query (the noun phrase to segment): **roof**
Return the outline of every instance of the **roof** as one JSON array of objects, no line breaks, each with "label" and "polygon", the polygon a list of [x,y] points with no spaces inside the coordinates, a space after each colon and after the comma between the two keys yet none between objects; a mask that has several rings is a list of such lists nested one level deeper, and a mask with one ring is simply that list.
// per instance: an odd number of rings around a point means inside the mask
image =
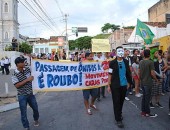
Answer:
[{"label": "roof", "polygon": [[167,23],[165,22],[144,22],[144,23],[153,27],[164,28],[168,27],[167,26]]}]

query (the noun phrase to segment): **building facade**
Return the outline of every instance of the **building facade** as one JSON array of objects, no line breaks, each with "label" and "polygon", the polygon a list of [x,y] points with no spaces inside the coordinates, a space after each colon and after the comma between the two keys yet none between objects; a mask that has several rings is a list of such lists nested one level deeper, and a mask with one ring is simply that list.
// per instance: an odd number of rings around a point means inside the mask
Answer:
[{"label": "building facade", "polygon": [[158,2],[150,8],[149,7],[148,12],[149,22],[165,22],[169,24],[170,22],[170,0],[161,0]]},{"label": "building facade", "polygon": [[[31,43],[33,46],[33,53],[37,54],[41,53],[45,53],[45,54],[54,52],[61,53],[64,51],[65,41],[65,37],[63,36],[51,36],[50,39],[38,38],[31,38],[31,39],[29,40],[33,41],[32,39],[36,40],[35,41],[35,42],[31,42]],[[37,40],[38,39],[40,40]]]},{"label": "building facade", "polygon": [[129,36],[130,38],[132,31],[133,33],[133,29],[119,29],[121,30],[117,30],[113,32],[109,39],[110,39],[111,48],[114,49],[119,46],[121,46],[126,43],[128,42]]},{"label": "building facade", "polygon": [[19,37],[19,31],[18,14],[18,0],[0,0],[0,7],[1,5],[0,10],[0,48],[2,51],[5,47],[7,45],[11,43],[13,37],[15,37],[17,40]]}]

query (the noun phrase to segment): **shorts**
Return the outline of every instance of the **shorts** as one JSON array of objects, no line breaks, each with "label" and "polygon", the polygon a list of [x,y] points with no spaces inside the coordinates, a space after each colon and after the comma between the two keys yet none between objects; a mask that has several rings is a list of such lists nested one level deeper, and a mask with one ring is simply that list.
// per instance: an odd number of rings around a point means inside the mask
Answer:
[{"label": "shorts", "polygon": [[85,100],[88,100],[91,94],[92,97],[97,97],[97,91],[98,93],[97,88],[93,88],[95,89],[91,89],[83,90],[83,96]]}]

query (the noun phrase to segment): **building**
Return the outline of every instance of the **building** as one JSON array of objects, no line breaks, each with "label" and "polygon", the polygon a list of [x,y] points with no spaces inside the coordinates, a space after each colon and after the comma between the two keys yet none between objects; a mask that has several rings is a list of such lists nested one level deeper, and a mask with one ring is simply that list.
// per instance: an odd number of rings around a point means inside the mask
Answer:
[{"label": "building", "polygon": [[[50,39],[38,38],[32,38],[32,41],[31,38],[27,40],[30,41],[31,41],[31,43],[33,46],[33,53],[37,54],[42,53],[47,53],[45,54],[55,52],[56,54],[56,52],[60,53],[64,51],[65,43],[66,39],[65,36],[51,36]],[[32,42],[33,41],[35,42]]]},{"label": "building", "polygon": [[11,43],[13,37],[15,37],[17,40],[19,37],[19,31],[18,14],[18,0],[0,0],[0,50],[3,50],[4,49],[6,45]]},{"label": "building", "polygon": [[133,29],[122,29],[114,31],[110,37],[110,41],[112,49],[114,49],[119,46],[121,46],[126,43],[128,42],[129,36],[130,38],[132,31],[133,33]]},{"label": "building", "polygon": [[149,22],[165,22],[169,24],[170,22],[170,0],[161,0],[158,2],[150,8],[149,7],[148,12]]}]

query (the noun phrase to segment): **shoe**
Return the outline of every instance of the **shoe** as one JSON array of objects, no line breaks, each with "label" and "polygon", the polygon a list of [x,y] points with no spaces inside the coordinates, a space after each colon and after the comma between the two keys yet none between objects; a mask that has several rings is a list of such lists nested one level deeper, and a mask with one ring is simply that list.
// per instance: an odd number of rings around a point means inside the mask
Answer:
[{"label": "shoe", "polygon": [[154,118],[158,116],[157,114],[145,114],[145,117],[150,117]]},{"label": "shoe", "polygon": [[155,108],[155,107],[152,103],[151,101],[150,106],[150,108]]},{"label": "shoe", "polygon": [[25,130],[30,130],[30,128],[25,128]]},{"label": "shoe", "polygon": [[166,92],[170,92],[170,90],[166,90]]},{"label": "shoe", "polygon": [[163,107],[159,102],[155,104],[157,105],[156,106],[160,108],[164,108]]},{"label": "shoe", "polygon": [[145,116],[147,114],[145,112],[141,112],[141,116]]},{"label": "shoe", "polygon": [[117,124],[118,127],[120,128],[124,128],[124,123],[123,125],[122,121],[118,121]]},{"label": "shoe", "polygon": [[166,93],[161,93],[162,96],[166,95],[164,94]]},{"label": "shoe", "polygon": [[139,93],[134,96],[138,97],[141,97],[143,95]]},{"label": "shoe", "polygon": [[125,100],[127,101],[131,100],[127,97],[125,97]]},{"label": "shoe", "polygon": [[97,105],[90,105],[90,107],[96,110],[98,110],[96,106]]},{"label": "shoe", "polygon": [[168,114],[170,117],[170,110]]},{"label": "shoe", "polygon": [[38,121],[34,121],[34,126],[38,127],[39,125],[39,121],[37,120]]},{"label": "shoe", "polygon": [[97,102],[101,101],[100,98],[97,98],[96,101],[99,101]]},{"label": "shoe", "polygon": [[106,98],[106,96],[101,96],[104,98]]},{"label": "shoe", "polygon": [[129,95],[133,95],[133,93],[131,92],[129,92]]},{"label": "shoe", "polygon": [[91,109],[87,109],[87,113],[88,115],[92,115]]}]

